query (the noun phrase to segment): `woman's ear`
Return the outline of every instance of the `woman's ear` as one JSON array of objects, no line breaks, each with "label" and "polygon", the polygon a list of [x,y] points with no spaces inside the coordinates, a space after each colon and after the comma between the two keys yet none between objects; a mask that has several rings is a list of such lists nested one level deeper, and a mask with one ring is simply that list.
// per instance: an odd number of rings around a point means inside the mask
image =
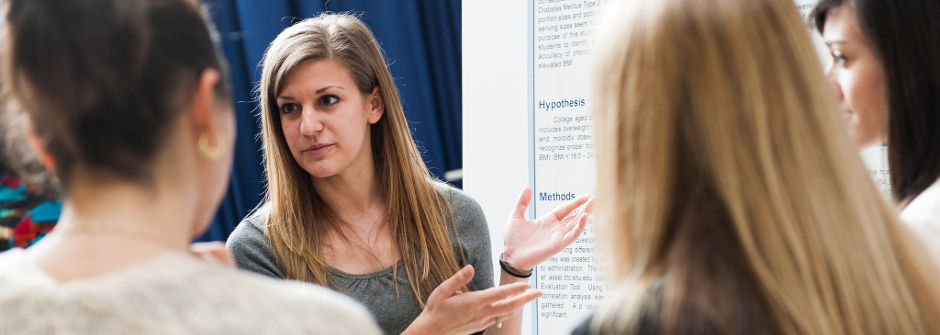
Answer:
[{"label": "woman's ear", "polygon": [[208,136],[214,140],[218,135],[212,120],[213,105],[215,101],[215,88],[220,78],[219,72],[214,69],[205,69],[200,74],[195,88],[186,110],[196,136]]},{"label": "woman's ear", "polygon": [[45,143],[41,138],[33,125],[32,121],[26,121],[26,130],[25,135],[28,145],[35,153],[46,170],[53,172],[55,171],[55,159],[49,151]]},{"label": "woman's ear", "polygon": [[379,86],[376,86],[373,90],[369,97],[370,103],[371,108],[367,119],[370,124],[376,124],[380,120],[384,113],[385,106]]}]

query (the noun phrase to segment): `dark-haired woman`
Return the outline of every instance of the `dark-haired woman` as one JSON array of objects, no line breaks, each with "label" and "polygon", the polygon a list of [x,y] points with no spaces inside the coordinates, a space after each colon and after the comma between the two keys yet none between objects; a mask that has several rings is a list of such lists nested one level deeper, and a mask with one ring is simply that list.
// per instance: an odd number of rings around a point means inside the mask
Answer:
[{"label": "dark-haired woman", "polygon": [[26,139],[48,169],[55,171],[65,200],[59,227],[29,250],[14,249],[0,255],[0,334],[72,333],[81,334],[302,334],[321,333],[338,334],[379,333],[366,311],[344,296],[313,286],[272,280],[194,258],[188,251],[190,239],[204,230],[223,196],[229,176],[235,129],[225,71],[196,0],[14,0],[4,2],[2,80],[11,110],[27,120]]},{"label": "dark-haired woman", "polygon": [[936,260],[940,260],[940,161],[940,19],[940,2],[933,0],[886,1],[882,0],[823,0],[818,3],[813,15],[816,26],[830,49],[833,62],[828,73],[843,103],[843,110],[859,145],[863,146],[887,142],[892,196],[900,203],[902,221],[912,227],[931,251]]}]

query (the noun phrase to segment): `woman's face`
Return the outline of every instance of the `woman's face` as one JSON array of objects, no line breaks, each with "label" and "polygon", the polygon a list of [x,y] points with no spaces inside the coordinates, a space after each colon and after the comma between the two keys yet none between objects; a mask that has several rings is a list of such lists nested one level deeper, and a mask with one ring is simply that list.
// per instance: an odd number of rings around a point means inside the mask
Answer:
[{"label": "woman's face", "polygon": [[331,59],[321,59],[302,62],[286,76],[283,87],[276,98],[282,129],[292,156],[304,170],[316,178],[328,178],[344,174],[370,173],[373,166],[369,126],[379,121],[384,110],[378,88],[368,95],[360,92],[347,67]]},{"label": "woman's face", "polygon": [[823,38],[830,50],[833,62],[827,74],[834,85],[842,104],[842,110],[857,144],[862,147],[878,144],[885,140],[888,108],[886,87],[882,64],[874,50],[868,37],[863,34],[856,21],[854,10],[851,5],[841,5],[828,11],[823,31]]}]

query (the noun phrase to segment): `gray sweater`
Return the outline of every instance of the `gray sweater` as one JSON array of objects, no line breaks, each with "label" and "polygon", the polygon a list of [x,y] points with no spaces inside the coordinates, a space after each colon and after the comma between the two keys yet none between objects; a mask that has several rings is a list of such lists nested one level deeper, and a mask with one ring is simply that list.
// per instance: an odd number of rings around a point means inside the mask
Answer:
[{"label": "gray sweater", "polygon": [[[400,334],[422,311],[413,293],[402,263],[399,261],[394,265],[397,269],[397,281],[393,281],[392,266],[377,272],[364,274],[350,274],[328,266],[331,281],[337,285],[339,290],[365,305],[375,318],[384,332],[388,334]],[[462,192],[444,184],[437,184],[438,190],[444,194],[453,210],[461,245],[467,262],[463,261],[460,256],[461,252],[452,229],[453,225],[448,221],[448,230],[453,248],[458,264],[462,266],[468,263],[474,266],[475,274],[469,286],[472,291],[494,287],[490,241],[488,228],[483,211],[477,202]],[[269,211],[262,209],[250,215],[239,224],[228,239],[227,246],[233,251],[237,263],[240,268],[276,278],[284,278],[283,271],[276,261],[268,241],[264,235],[264,223]]]}]

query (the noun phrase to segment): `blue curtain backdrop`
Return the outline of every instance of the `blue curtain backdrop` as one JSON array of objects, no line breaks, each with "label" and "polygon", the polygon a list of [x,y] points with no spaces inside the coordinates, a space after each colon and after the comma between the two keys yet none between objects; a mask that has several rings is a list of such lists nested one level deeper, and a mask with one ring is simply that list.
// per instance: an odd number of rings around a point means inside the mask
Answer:
[{"label": "blue curtain backdrop", "polygon": [[238,133],[230,188],[208,231],[198,241],[224,241],[237,223],[257,205],[263,196],[264,188],[259,142],[256,137],[260,129],[254,94],[260,75],[260,62],[266,47],[280,31],[301,19],[312,17],[324,11],[355,13],[368,25],[385,51],[391,72],[395,79],[412,132],[432,173],[442,178],[445,171],[461,168],[461,81],[460,0],[395,0],[391,1],[339,0],[316,1],[304,0],[203,0],[209,7],[211,16],[220,34],[224,53],[231,71]]}]

